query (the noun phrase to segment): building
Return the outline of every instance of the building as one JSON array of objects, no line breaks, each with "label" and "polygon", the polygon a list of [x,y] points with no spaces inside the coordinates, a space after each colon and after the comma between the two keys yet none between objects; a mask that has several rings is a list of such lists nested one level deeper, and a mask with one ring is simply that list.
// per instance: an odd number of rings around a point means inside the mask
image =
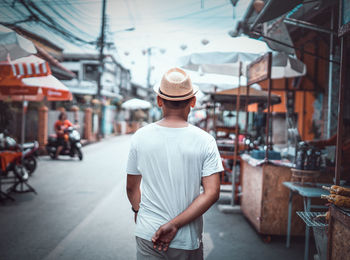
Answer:
[{"label": "building", "polygon": [[[89,103],[92,97],[97,95],[98,87],[99,54],[68,53],[63,53],[63,65],[76,74],[76,78],[69,80],[64,80],[63,82],[72,92],[76,101],[82,103]],[[121,100],[122,96],[121,95],[125,90],[130,89],[130,72],[119,64],[112,55],[105,55],[104,62],[104,69],[102,74],[101,83],[102,88],[101,93],[102,97],[107,100],[111,100],[114,102]]]},{"label": "building", "polygon": [[[335,30],[332,26],[331,21],[338,21],[336,12],[338,1],[334,0],[324,1],[315,1],[305,4],[300,1],[287,1],[282,5],[274,0],[252,0],[242,19],[230,36],[245,35],[265,41],[273,51],[284,52],[301,60],[307,67],[307,74],[302,78],[273,80],[272,93],[280,95],[282,99],[282,104],[273,106],[272,111],[279,114],[293,115],[302,140],[311,140],[315,138],[324,138],[335,133],[337,117],[337,103],[339,78],[332,75],[339,75],[339,53],[340,48],[339,41],[334,37],[333,45],[334,50],[330,52],[331,36]],[[262,89],[267,89],[267,80],[261,83]]]}]

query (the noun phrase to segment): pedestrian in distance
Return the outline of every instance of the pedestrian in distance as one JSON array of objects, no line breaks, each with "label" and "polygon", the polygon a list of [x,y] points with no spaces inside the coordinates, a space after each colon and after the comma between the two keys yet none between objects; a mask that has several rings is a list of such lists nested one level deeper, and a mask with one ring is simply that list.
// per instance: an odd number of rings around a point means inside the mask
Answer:
[{"label": "pedestrian in distance", "polygon": [[[165,73],[159,86],[153,88],[157,94],[157,102],[163,113],[163,119],[140,129],[133,135],[127,165],[127,194],[135,215],[136,228],[135,232],[137,247],[137,259],[203,259],[202,231],[203,227],[202,215],[218,200],[220,191],[219,173],[223,171],[222,163],[215,139],[206,132],[192,125],[187,122],[189,111],[195,106],[198,87],[192,84],[190,79],[186,72],[178,68],[173,68]],[[201,183],[204,191],[200,192]]]}]

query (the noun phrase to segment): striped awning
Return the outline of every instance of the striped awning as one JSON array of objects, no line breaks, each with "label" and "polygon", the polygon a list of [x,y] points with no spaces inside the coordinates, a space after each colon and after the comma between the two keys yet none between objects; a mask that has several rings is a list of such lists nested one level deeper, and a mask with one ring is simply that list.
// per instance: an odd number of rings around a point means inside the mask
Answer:
[{"label": "striped awning", "polygon": [[50,101],[56,101],[71,100],[72,96],[68,88],[64,85],[56,78],[51,74],[51,70],[48,63],[44,60],[35,56],[30,56],[22,58],[9,62],[0,62],[0,99],[10,98],[12,100],[31,100],[39,101],[45,98]]}]

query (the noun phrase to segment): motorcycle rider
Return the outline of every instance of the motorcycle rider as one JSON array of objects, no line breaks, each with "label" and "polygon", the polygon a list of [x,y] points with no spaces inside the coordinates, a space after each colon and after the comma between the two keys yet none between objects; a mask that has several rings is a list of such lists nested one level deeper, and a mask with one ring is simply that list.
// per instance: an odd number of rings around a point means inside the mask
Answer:
[{"label": "motorcycle rider", "polygon": [[58,120],[55,122],[54,127],[55,131],[57,135],[57,140],[58,146],[56,152],[55,159],[57,159],[65,144],[69,142],[68,137],[65,133],[64,131],[69,127],[73,126],[73,125],[67,118],[67,116],[65,112],[61,112],[59,115]]}]

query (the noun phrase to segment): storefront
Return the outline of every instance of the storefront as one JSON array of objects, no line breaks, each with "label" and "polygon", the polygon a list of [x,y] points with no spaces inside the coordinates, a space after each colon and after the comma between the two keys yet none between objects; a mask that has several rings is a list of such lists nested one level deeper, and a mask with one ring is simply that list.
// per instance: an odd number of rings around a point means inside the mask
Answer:
[{"label": "storefront", "polygon": [[[350,92],[347,86],[349,81],[348,41],[349,23],[349,1],[314,1],[307,3],[289,0],[290,6],[284,10],[280,7],[276,7],[277,1],[269,0],[267,1],[253,1],[243,20],[239,23],[235,35],[242,33],[265,40],[273,50],[282,51],[300,59],[307,67],[307,74],[301,78],[283,79],[272,81],[268,74],[268,68],[261,71],[267,71],[263,77],[260,69],[256,80],[263,88],[271,93],[278,93],[282,98],[282,103],[276,107],[268,107],[267,112],[265,161],[258,162],[247,155],[241,156],[242,188],[241,206],[243,212],[259,233],[266,234],[287,234],[287,248],[291,243],[291,235],[304,232],[304,224],[299,220],[303,219],[305,223],[305,250],[304,259],[310,259],[309,244],[312,226],[319,259],[348,259],[350,256],[349,247],[350,202],[349,194],[339,193],[337,187],[330,191],[332,197],[327,197],[332,205],[328,208],[328,204],[320,200],[321,195],[329,196],[329,192],[321,186],[339,185],[346,188],[350,184],[349,149],[349,132],[350,106],[347,102]],[[284,160],[279,162],[270,159],[268,149],[275,150],[272,144],[271,131],[275,133],[276,129],[269,121],[272,111],[286,114],[287,147],[289,151],[296,151],[287,156],[281,151],[282,158],[288,158],[291,163],[286,165]],[[250,106],[250,112],[256,112],[258,107]],[[256,2],[260,2],[262,8],[258,8]],[[280,222],[280,230],[274,228]],[[323,216],[323,212],[328,210],[329,214]],[[259,68],[265,67],[262,61]],[[276,206],[282,204],[280,208]]]}]

